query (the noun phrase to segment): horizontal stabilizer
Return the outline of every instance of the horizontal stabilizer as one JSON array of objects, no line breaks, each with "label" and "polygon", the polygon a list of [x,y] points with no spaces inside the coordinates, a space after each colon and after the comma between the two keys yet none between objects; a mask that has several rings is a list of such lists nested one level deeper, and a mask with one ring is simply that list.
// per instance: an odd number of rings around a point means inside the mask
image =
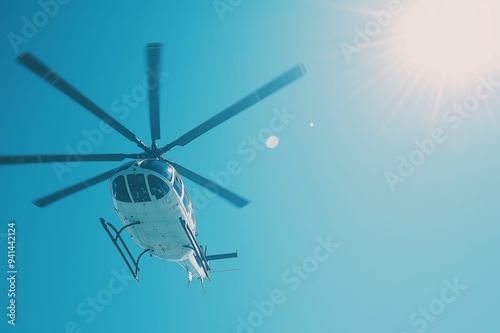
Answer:
[{"label": "horizontal stabilizer", "polygon": [[206,257],[207,261],[218,260],[234,258],[237,258],[238,256],[237,250],[236,252],[232,253],[221,254],[213,255],[207,255]]}]

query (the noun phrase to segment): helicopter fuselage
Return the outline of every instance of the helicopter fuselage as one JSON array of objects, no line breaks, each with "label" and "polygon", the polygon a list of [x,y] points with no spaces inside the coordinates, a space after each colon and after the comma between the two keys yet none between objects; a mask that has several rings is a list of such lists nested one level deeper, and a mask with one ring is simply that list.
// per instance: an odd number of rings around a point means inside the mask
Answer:
[{"label": "helicopter fuselage", "polygon": [[132,238],[140,247],[159,259],[172,262],[177,262],[188,271],[189,279],[193,277],[203,279],[206,275],[193,247],[188,244],[191,244],[190,235],[196,235],[196,222],[195,213],[188,194],[180,176],[174,168],[166,161],[153,159],[131,162],[117,168],[110,181],[110,188],[115,211]]}]

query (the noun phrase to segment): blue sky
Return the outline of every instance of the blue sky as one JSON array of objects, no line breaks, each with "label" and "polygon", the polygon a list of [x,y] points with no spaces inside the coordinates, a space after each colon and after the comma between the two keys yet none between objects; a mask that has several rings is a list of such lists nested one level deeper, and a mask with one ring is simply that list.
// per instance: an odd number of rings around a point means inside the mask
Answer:
[{"label": "blue sky", "polygon": [[[143,257],[139,284],[123,273],[124,264],[99,223],[100,216],[118,225],[106,181],[40,210],[30,201],[120,165],[114,162],[81,164],[58,177],[51,165],[2,166],[1,238],[11,220],[17,221],[17,259],[16,326],[8,325],[4,313],[0,322],[3,332],[127,332],[132,331],[287,332],[497,332],[500,327],[494,319],[500,298],[498,261],[500,229],[498,222],[499,147],[498,108],[500,104],[500,67],[481,67],[465,80],[437,79],[403,63],[398,52],[399,31],[412,7],[403,0],[404,10],[347,61],[341,46],[343,42],[355,47],[356,26],[363,30],[374,18],[370,11],[387,10],[389,1],[234,1],[219,2],[231,9],[219,14],[213,2],[147,1],[67,2],[25,41],[13,47],[12,34],[23,35],[23,25],[43,10],[40,3],[1,2],[0,53],[2,111],[0,115],[1,155],[64,153],[89,141],[84,133],[99,129],[98,119],[14,61],[19,52],[33,53],[149,144],[147,100],[139,101],[122,113],[110,111],[145,78],[145,44],[157,41],[163,44],[162,67],[165,72],[160,95],[162,144],[166,144],[296,64],[305,64],[308,75],[188,145],[173,150],[166,156],[208,177],[219,174],[234,160],[241,171],[231,178],[227,187],[252,201],[250,205],[240,210],[215,197],[198,210],[199,241],[213,254],[238,249],[240,259],[211,264],[213,269],[240,268],[236,271],[213,274],[205,296],[197,282],[187,289],[187,276],[178,265]],[[252,137],[264,135],[279,113],[290,115],[275,134],[281,140],[275,149],[255,149],[253,153],[242,153],[241,147],[249,148]],[[118,133],[104,133],[99,143],[91,145],[92,153],[139,151]],[[477,99],[477,107],[461,116],[461,126],[445,116],[452,106]],[[1,306],[6,314],[8,283],[0,282]],[[1,267],[6,272],[6,239],[0,238]],[[480,92],[490,94],[484,101],[474,97],[480,84]],[[191,195],[201,188],[186,179]]]}]

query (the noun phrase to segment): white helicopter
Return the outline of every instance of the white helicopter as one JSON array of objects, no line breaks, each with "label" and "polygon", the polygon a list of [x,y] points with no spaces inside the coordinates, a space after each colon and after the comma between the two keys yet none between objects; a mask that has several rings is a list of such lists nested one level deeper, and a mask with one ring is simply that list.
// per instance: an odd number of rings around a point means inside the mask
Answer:
[{"label": "white helicopter", "polygon": [[[123,225],[119,230],[112,224],[100,219],[102,225],[133,275],[138,282],[139,261],[145,253],[165,261],[178,262],[188,273],[188,287],[193,278],[199,279],[205,293],[204,278],[210,279],[210,261],[237,257],[237,252],[214,255],[210,255],[197,243],[196,221],[194,209],[182,180],[181,175],[204,187],[240,208],[249,204],[247,200],[180,165],[162,156],[176,146],[184,146],[205,133],[294,81],[303,76],[307,72],[302,64],[297,65],[170,143],[162,147],[157,147],[156,140],[160,139],[159,84],[151,71],[148,71],[150,125],[152,144],[148,146],[130,131],[30,53],[25,53],[16,58],[19,62],[109,125],[126,138],[136,144],[143,152],[132,154],[45,155],[28,155],[0,156],[0,164],[13,164],[63,162],[76,159],[87,162],[94,161],[121,161],[127,159],[134,160],[94,177],[34,201],[35,206],[44,207],[54,202],[110,178],[110,189],[115,210]],[[159,69],[161,49],[161,43],[147,44],[148,68]],[[144,250],[135,258],[122,237],[123,230],[128,231],[132,239]]]}]

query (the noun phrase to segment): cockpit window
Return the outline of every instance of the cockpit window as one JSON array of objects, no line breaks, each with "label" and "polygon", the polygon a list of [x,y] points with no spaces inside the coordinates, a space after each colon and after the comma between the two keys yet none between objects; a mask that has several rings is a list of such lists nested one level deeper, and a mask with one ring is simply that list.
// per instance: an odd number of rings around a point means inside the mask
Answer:
[{"label": "cockpit window", "polygon": [[173,174],[173,170],[172,167],[168,166],[165,171],[164,177],[165,175],[166,177],[169,181],[172,181]]},{"label": "cockpit window", "polygon": [[152,197],[153,196],[157,199],[159,199],[163,197],[168,193],[170,189],[168,185],[159,178],[153,175],[148,175],[148,179],[149,187]]},{"label": "cockpit window", "polygon": [[132,198],[134,202],[146,202],[151,201],[150,197],[147,190],[146,185],[144,174],[128,174],[127,177],[129,188]]},{"label": "cockpit window", "polygon": [[148,160],[141,163],[141,168],[142,168],[154,171],[160,174],[165,177],[171,182],[172,180],[173,173],[173,169],[169,164],[164,161],[152,160]]},{"label": "cockpit window", "polygon": [[180,198],[181,194],[182,196],[182,182],[178,174],[175,175],[174,184],[174,188]]},{"label": "cockpit window", "polygon": [[112,183],[112,190],[114,198],[119,201],[124,202],[132,202],[128,192],[127,189],[125,182],[125,178],[122,176],[118,176]]}]

